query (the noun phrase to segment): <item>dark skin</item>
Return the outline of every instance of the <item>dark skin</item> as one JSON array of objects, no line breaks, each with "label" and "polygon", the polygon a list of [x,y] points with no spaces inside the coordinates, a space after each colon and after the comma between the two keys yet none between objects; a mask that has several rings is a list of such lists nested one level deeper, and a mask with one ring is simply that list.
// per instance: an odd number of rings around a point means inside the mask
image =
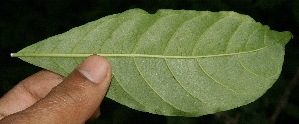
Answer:
[{"label": "dark skin", "polygon": [[108,61],[102,57],[94,55],[89,57],[74,70],[70,75],[65,78],[53,72],[45,70],[39,72],[23,80],[0,99],[0,123],[3,124],[30,124],[50,123],[76,124],[80,124],[84,123],[91,118],[99,117],[99,107],[109,87],[111,79],[111,67]]}]

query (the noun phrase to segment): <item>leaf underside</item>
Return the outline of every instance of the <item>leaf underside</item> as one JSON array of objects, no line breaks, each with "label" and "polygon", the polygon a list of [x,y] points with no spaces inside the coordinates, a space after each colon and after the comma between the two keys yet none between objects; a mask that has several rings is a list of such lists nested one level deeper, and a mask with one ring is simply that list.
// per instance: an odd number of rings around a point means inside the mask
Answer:
[{"label": "leaf underside", "polygon": [[108,92],[107,97],[136,110],[157,114],[171,116],[199,116],[218,112],[238,107],[249,103],[257,99],[269,89],[279,76],[283,62],[285,44],[290,40],[292,36],[290,32],[278,32],[270,30],[268,26],[264,26],[256,22],[248,16],[239,14],[234,12],[219,12],[199,11],[177,10],[159,10],[156,14],[151,14],[139,9],[132,9],[119,14],[114,14],[72,29],[70,31],[49,38],[27,47],[18,52],[13,55],[18,57],[25,61],[35,65],[58,73],[65,76],[69,74],[72,70],[88,56],[94,54],[98,54],[103,56],[108,59],[112,66],[113,72],[112,82]]}]

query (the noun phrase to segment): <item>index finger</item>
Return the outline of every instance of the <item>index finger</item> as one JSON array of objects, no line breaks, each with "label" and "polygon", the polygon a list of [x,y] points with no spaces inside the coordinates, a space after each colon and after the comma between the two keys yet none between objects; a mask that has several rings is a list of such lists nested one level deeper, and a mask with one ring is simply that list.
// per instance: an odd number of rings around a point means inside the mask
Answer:
[{"label": "index finger", "polygon": [[43,70],[41,71],[36,73],[25,79],[18,84],[12,89],[3,96],[0,100],[0,120],[6,116],[23,110],[27,108],[35,103],[39,100],[44,97],[50,92],[52,88],[59,84],[63,79],[64,77],[53,72],[47,70]]}]

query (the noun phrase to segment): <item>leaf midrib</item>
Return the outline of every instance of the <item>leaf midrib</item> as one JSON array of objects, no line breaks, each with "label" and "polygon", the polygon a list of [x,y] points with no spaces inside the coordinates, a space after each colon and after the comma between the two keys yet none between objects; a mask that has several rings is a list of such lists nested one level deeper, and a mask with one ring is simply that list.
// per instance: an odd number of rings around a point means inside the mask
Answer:
[{"label": "leaf midrib", "polygon": [[11,53],[11,56],[14,57],[87,57],[91,55],[99,55],[105,57],[130,57],[149,58],[155,58],[174,59],[189,59],[202,58],[215,57],[228,56],[244,54],[260,51],[269,47],[271,47],[278,44],[275,44],[249,51],[241,52],[229,53],[213,55],[208,55],[190,56],[182,56],[164,55],[159,55],[141,54],[100,54],[102,53],[97,54],[81,53],[83,54],[77,53]]}]

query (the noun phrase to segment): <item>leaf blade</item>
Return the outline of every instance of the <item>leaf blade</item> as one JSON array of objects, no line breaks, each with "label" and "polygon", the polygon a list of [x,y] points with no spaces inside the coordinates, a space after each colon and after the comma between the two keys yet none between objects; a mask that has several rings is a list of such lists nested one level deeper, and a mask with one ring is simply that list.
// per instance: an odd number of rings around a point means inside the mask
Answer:
[{"label": "leaf blade", "polygon": [[13,55],[33,64],[45,68],[63,75],[67,75],[81,62],[88,56],[94,54],[98,54],[107,58],[112,65],[113,71],[113,76],[111,87],[108,92],[107,97],[112,99],[137,110],[163,115],[176,116],[200,116],[230,109],[250,103],[259,97],[270,88],[278,77],[281,70],[284,53],[284,46],[292,37],[291,33],[287,32],[278,32],[270,30],[269,27],[261,25],[248,16],[238,14],[234,12],[214,12],[202,11],[204,12],[181,10],[160,10],[154,14],[149,14],[142,10],[134,9],[122,13],[109,16],[73,29],[63,34],[52,37],[25,48]]}]

